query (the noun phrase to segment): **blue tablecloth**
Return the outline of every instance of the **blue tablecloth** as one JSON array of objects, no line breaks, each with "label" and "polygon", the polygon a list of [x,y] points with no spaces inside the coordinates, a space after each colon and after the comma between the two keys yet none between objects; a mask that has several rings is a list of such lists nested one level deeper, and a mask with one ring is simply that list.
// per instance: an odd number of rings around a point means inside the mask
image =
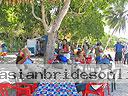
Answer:
[{"label": "blue tablecloth", "polygon": [[75,84],[66,82],[62,83],[57,83],[53,82],[55,83],[40,83],[38,89],[37,87],[37,91],[36,89],[35,92],[34,96],[80,96],[77,92]]}]

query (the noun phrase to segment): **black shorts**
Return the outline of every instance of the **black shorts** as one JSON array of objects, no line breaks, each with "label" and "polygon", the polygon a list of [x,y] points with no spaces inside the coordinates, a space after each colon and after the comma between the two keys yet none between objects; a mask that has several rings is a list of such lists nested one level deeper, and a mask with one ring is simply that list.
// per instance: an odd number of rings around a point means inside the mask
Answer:
[{"label": "black shorts", "polygon": [[122,52],[116,52],[115,57],[115,61],[121,61],[122,59]]},{"label": "black shorts", "polygon": [[124,58],[127,59],[128,59],[128,53],[126,54],[125,54]]}]

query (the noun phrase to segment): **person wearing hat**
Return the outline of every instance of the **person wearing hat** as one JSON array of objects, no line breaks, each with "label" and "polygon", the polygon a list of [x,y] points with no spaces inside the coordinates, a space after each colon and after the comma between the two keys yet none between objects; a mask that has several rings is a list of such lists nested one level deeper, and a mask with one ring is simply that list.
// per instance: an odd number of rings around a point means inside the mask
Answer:
[{"label": "person wearing hat", "polygon": [[23,48],[21,51],[20,50],[16,60],[16,64],[32,64],[33,62],[30,58],[30,52],[28,48]]}]

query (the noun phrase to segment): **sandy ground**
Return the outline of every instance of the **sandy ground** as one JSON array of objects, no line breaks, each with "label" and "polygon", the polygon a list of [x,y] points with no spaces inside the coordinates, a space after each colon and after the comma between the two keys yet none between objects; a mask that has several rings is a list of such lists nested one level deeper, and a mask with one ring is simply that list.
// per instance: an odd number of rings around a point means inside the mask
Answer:
[{"label": "sandy ground", "polygon": [[117,90],[112,93],[112,96],[128,96],[128,79],[126,79],[128,76],[128,65],[122,65],[121,69],[122,67],[121,75],[122,73],[122,78],[124,79],[120,80],[117,80],[117,85],[116,83],[117,87]]},{"label": "sandy ground", "polygon": [[121,84],[117,84],[117,90],[112,93],[111,96],[128,96],[128,84],[126,83],[123,84],[122,82]]},{"label": "sandy ground", "polygon": [[[0,64],[15,64],[16,58],[16,56],[14,55],[7,55],[7,56],[3,58],[4,57],[0,57]],[[34,62],[34,64],[42,64],[43,60],[43,58],[41,57],[31,57],[31,58]]]}]

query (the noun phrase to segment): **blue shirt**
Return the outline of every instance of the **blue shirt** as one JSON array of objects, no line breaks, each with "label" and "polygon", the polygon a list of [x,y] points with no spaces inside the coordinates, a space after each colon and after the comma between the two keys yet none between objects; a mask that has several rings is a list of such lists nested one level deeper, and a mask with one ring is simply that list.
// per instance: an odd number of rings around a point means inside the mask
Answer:
[{"label": "blue shirt", "polygon": [[105,58],[101,59],[102,60],[98,63],[101,64],[110,64],[110,60],[108,58]]},{"label": "blue shirt", "polygon": [[116,52],[122,52],[122,50],[124,47],[124,46],[118,43],[118,44],[115,45],[115,48]]},{"label": "blue shirt", "polygon": [[32,62],[28,57],[25,62],[22,64],[32,64]]}]

